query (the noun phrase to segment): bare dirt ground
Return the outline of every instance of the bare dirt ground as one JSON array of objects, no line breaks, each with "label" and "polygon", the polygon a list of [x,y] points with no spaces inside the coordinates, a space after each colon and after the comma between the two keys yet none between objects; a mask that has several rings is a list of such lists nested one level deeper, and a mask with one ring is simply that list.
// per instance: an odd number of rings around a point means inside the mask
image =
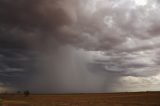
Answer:
[{"label": "bare dirt ground", "polygon": [[30,95],[27,97],[26,97],[23,95],[1,95],[1,97],[3,101],[3,106],[160,106],[160,92],[145,92],[143,93],[119,93],[101,94],[69,94],[49,95],[45,94],[47,95]]}]

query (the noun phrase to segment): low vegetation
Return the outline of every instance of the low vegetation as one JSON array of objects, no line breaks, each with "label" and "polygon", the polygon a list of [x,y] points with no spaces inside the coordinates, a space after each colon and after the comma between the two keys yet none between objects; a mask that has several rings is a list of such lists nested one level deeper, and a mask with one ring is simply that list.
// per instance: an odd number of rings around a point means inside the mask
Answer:
[{"label": "low vegetation", "polygon": [[0,106],[2,106],[2,99],[0,99]]},{"label": "low vegetation", "polygon": [[3,101],[3,105],[8,106],[29,106],[31,105],[27,102],[15,100],[14,101],[12,100],[6,100],[8,101]]},{"label": "low vegetation", "polygon": [[[160,106],[160,102],[159,97],[160,99],[160,93],[158,92],[145,92],[143,93],[119,93],[111,94],[113,93],[107,94],[67,94],[51,95],[39,94],[35,95],[31,94],[28,96],[22,95],[24,94],[10,95],[3,95],[3,99],[6,100],[2,103],[7,104],[6,106]],[[25,102],[22,102],[23,101]]]}]

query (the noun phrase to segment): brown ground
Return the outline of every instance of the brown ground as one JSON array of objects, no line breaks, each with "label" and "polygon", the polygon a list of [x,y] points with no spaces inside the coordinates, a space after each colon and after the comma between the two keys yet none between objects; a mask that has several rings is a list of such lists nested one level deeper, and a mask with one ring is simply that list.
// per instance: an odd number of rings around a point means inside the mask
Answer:
[{"label": "brown ground", "polygon": [[158,92],[147,92],[143,93],[124,93],[106,94],[79,94],[53,95],[31,95],[27,97],[26,97],[23,95],[2,95],[1,98],[2,96],[4,106],[160,106],[160,93]]}]

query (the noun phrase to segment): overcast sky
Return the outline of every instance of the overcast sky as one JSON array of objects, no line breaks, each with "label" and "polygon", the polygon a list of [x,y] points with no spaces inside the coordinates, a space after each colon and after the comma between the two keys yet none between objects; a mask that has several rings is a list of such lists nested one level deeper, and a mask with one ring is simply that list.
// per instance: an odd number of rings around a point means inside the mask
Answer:
[{"label": "overcast sky", "polygon": [[80,93],[89,92],[119,92],[160,90],[160,20],[160,4],[159,0],[0,0],[0,92],[11,90],[23,90],[28,89],[34,92],[69,93],[82,92]]}]

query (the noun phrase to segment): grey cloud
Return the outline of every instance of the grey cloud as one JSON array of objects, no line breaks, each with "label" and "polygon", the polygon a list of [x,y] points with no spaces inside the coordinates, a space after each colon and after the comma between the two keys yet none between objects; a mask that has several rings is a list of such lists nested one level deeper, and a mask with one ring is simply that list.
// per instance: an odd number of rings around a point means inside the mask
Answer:
[{"label": "grey cloud", "polygon": [[[0,48],[1,59],[0,62],[0,82],[4,83],[6,87],[7,90],[8,89],[10,88],[7,88],[7,86],[14,88],[14,87],[16,88],[21,86],[18,86],[24,83],[28,84],[29,78],[27,82],[26,80],[29,75],[30,77],[34,74],[33,71],[34,71],[32,67],[33,67],[34,59],[32,57],[33,53],[30,54],[30,51],[24,49],[14,48]],[[26,86],[24,85],[23,85],[22,88]],[[31,73],[32,71],[32,75]]]},{"label": "grey cloud", "polygon": [[[114,90],[113,84],[120,86],[119,79],[127,76],[142,77],[150,77],[158,74],[159,61],[155,59],[159,56],[157,49],[160,45],[159,40],[159,4],[156,4],[159,0],[148,0],[148,3],[144,6],[140,6],[133,0],[108,0],[110,1],[102,0],[101,1],[95,0],[44,0],[34,0],[30,1],[26,0],[0,0],[0,47],[3,49],[0,49],[0,67],[1,71],[0,76],[2,76],[1,80],[8,80],[5,76],[13,76],[20,72],[25,72],[20,74],[25,77],[31,76],[30,83],[27,88],[37,89],[40,86],[46,86],[46,88],[42,88],[42,90],[47,90],[55,92],[90,92],[101,92]],[[17,80],[9,82],[14,84],[18,87]],[[43,83],[38,85],[41,81]],[[34,74],[38,74],[35,77]],[[24,78],[22,81],[26,81]],[[37,86],[33,85],[37,83]],[[74,87],[75,84],[78,87]],[[112,83],[110,84],[105,83]]]},{"label": "grey cloud", "polygon": [[[75,1],[77,2],[71,0],[67,1],[62,0],[58,1],[52,0],[43,1],[39,1],[35,0],[31,2],[25,1],[8,1],[2,0],[2,6],[3,10],[1,14],[1,22],[4,28],[4,26],[10,27],[10,29],[17,27],[18,30],[28,30],[23,33],[27,33],[29,32],[33,33],[34,38],[28,35],[24,34],[25,35],[24,39],[35,39],[38,43],[37,39],[55,39],[59,42],[64,44],[68,43],[82,48],[103,50],[114,49],[115,46],[120,45],[125,41],[126,37],[133,35],[138,39],[149,38],[151,35],[147,32],[152,29],[151,25],[156,27],[155,24],[158,23],[153,21],[151,16],[146,14],[152,14],[154,10],[148,10],[153,3],[149,4],[144,8],[140,8],[133,6],[132,2],[128,1],[112,1],[104,2],[110,7],[99,7],[101,3],[98,5],[98,1],[96,5],[91,1],[91,7],[87,4],[90,1],[85,1],[86,3],[82,5],[83,1]],[[7,14],[10,9],[13,10],[12,14]],[[108,24],[110,22],[114,24],[109,27]],[[87,7],[92,9],[87,11],[86,12]],[[95,6],[97,6],[97,10],[94,10]],[[39,34],[34,30],[38,30]],[[48,38],[45,36],[51,36]],[[93,10],[92,14],[88,14],[92,12]],[[101,1],[102,3],[105,1]],[[123,6],[127,4],[127,6]]]}]

